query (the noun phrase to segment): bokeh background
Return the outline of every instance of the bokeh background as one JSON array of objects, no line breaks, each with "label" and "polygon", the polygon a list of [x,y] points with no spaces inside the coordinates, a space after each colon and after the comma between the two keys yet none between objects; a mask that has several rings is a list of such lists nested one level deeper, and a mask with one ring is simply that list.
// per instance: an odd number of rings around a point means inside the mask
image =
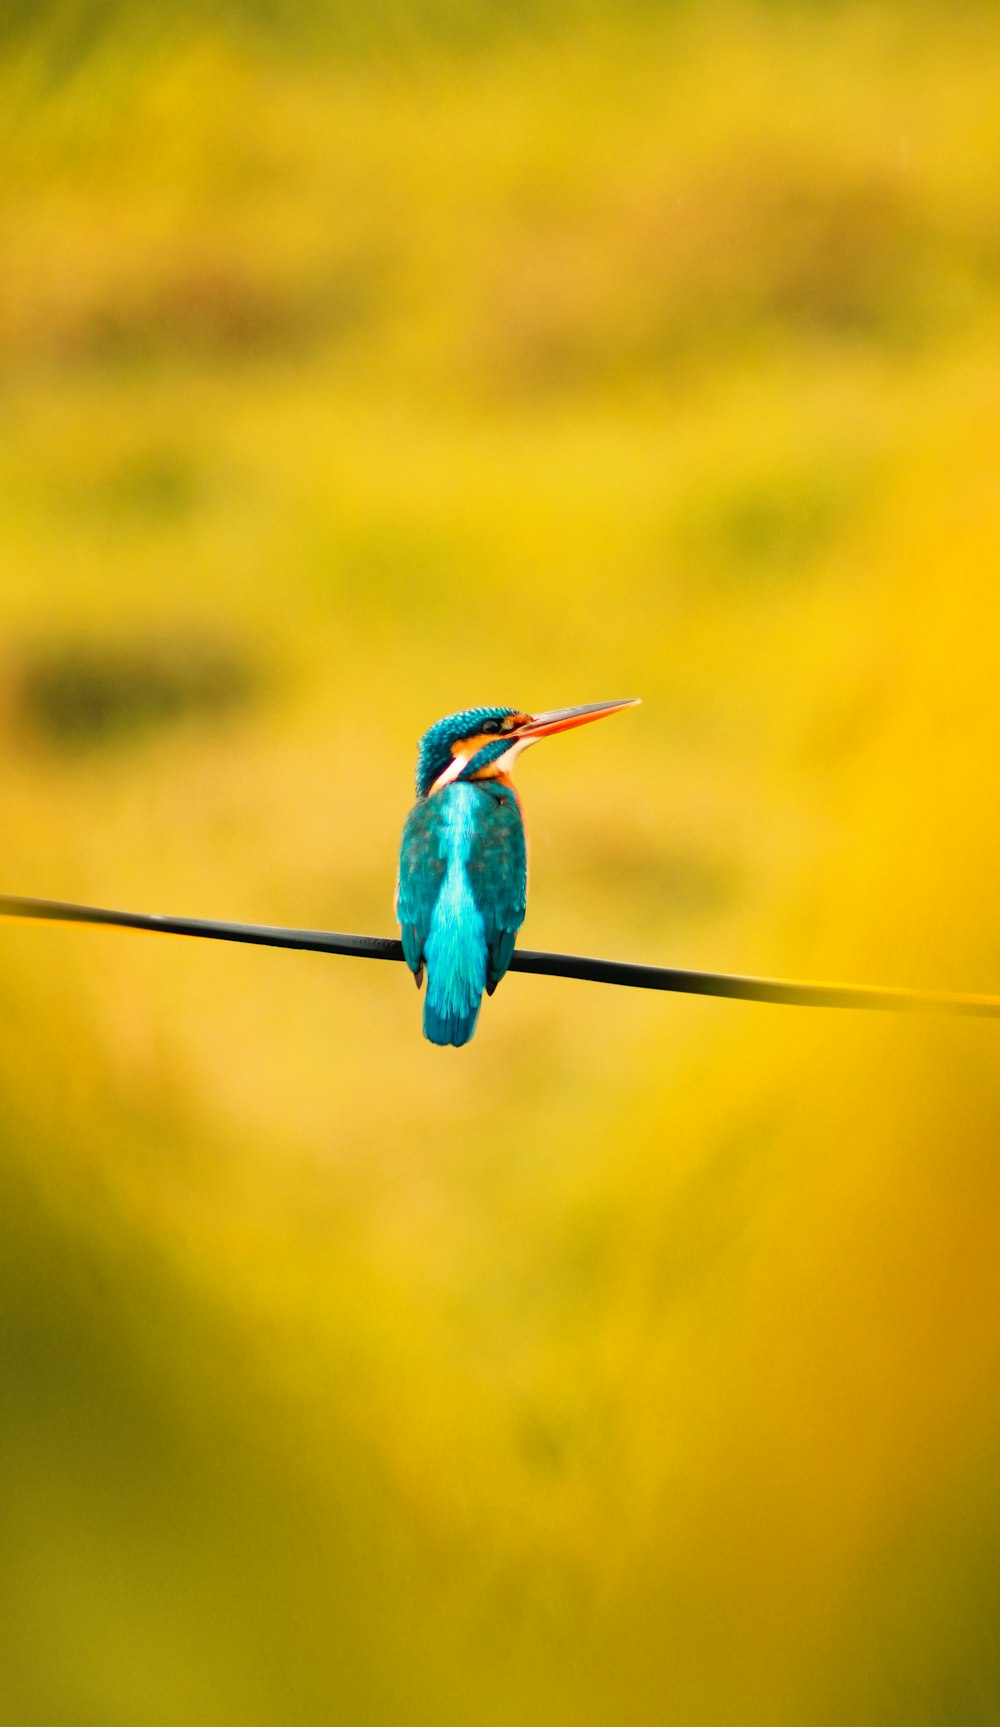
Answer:
[{"label": "bokeh background", "polygon": [[[0,713],[2,890],[148,909],[391,934],[395,857],[420,731],[443,712],[488,700],[538,707],[640,694],[642,709],[532,751],[519,770],[533,847],[528,945],[789,976],[1000,991],[1000,338],[1000,16],[990,4],[634,4],[627,0],[234,0],[221,5],[6,0],[0,31]],[[461,1053],[422,1043],[418,999],[403,968],[101,932],[9,925],[0,929],[0,1719],[14,1727],[252,1727],[685,1724],[689,1727],[986,1727],[1000,1708],[1000,1045],[994,1025],[759,1009],[512,976]]]}]

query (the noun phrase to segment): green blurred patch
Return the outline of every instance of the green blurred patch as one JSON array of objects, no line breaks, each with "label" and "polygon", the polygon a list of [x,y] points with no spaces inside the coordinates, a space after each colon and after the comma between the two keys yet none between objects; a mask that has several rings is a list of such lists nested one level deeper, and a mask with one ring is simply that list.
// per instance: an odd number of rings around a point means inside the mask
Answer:
[{"label": "green blurred patch", "polygon": [[790,580],[820,567],[823,558],[862,524],[874,492],[874,475],[860,467],[832,458],[806,468],[795,467],[763,477],[719,484],[709,493],[686,499],[675,533],[672,561],[690,572],[688,580],[708,579],[723,588]]},{"label": "green blurred patch", "polygon": [[195,635],[112,643],[79,642],[34,649],[9,670],[9,702],[16,730],[51,747],[71,751],[125,743],[180,721],[212,722],[246,708],[261,695],[264,681],[255,660],[230,645]]},{"label": "green blurred patch", "polygon": [[83,495],[88,503],[113,517],[130,517],[160,525],[183,518],[202,500],[203,486],[199,467],[186,453],[178,450],[136,453],[86,489]]}]

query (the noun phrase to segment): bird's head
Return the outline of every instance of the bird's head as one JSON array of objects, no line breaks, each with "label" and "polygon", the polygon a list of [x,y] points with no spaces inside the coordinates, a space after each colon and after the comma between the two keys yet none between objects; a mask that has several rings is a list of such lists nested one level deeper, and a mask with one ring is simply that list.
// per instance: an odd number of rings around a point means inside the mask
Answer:
[{"label": "bird's head", "polygon": [[455,781],[489,778],[508,773],[521,752],[544,737],[593,721],[637,704],[637,698],[550,711],[534,715],[512,707],[476,707],[440,719],[424,734],[419,747],[417,775],[417,795],[422,798]]}]

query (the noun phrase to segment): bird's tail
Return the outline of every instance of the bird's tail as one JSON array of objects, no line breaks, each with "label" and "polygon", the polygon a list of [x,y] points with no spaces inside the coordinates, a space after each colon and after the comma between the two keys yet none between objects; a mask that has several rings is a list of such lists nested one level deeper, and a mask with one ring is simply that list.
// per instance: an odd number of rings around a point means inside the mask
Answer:
[{"label": "bird's tail", "polygon": [[477,996],[471,1006],[463,1010],[452,1003],[437,1003],[429,990],[424,1003],[423,1028],[425,1037],[435,1045],[460,1047],[469,1042],[474,1034],[480,1010],[481,996]]},{"label": "bird's tail", "polygon": [[487,951],[481,914],[476,906],[463,868],[452,863],[437,902],[424,949],[427,977],[427,991],[424,1007],[424,1034],[433,1044],[460,1046],[467,1044],[474,1033],[487,980]]}]

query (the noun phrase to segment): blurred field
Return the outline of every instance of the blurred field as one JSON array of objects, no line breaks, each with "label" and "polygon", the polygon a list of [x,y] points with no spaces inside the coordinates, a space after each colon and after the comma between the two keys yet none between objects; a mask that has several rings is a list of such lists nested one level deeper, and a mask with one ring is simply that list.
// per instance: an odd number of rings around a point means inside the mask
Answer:
[{"label": "blurred field", "polygon": [[[496,699],[535,708],[640,693],[641,710],[531,753],[519,773],[533,847],[527,945],[792,976],[1000,991],[1000,599],[1000,16],[988,5],[484,6],[462,0],[352,10],[285,5],[158,10],[122,5],[8,9],[0,78],[0,721],[2,890],[214,916],[390,933],[396,847],[421,730],[451,708]],[[0,926],[0,1455],[3,1477],[0,1720],[18,1727],[324,1727],[327,1723],[987,1727],[1000,1697],[1000,1045],[993,1025],[812,1015],[509,978],[464,1053],[422,1043],[418,999],[403,969],[104,933]]]}]

